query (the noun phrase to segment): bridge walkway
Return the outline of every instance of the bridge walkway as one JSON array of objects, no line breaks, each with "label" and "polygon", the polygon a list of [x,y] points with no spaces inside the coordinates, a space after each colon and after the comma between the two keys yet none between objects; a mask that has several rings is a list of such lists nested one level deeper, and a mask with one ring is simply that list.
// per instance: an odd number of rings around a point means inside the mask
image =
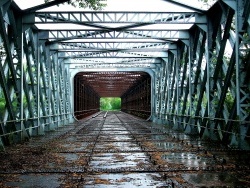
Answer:
[{"label": "bridge walkway", "polygon": [[103,112],[78,122],[61,128],[49,133],[44,136],[32,138],[31,141],[5,148],[5,152],[0,153],[0,187],[70,187],[178,187],[227,186],[231,187],[238,186],[250,186],[249,167],[249,152],[231,148],[224,148],[210,140],[201,140],[197,137],[173,130],[165,125],[157,125],[121,112]]}]

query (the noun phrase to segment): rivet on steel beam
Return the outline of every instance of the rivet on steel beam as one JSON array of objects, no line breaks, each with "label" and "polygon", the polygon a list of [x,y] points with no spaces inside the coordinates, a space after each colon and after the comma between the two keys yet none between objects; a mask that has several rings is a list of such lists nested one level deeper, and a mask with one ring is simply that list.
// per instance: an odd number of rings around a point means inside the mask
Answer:
[{"label": "rivet on steel beam", "polygon": [[175,186],[175,185],[173,181],[172,182],[171,184],[172,188],[176,187]]},{"label": "rivet on steel beam", "polygon": [[167,175],[168,174],[164,173],[163,177],[166,181],[167,177]]},{"label": "rivet on steel beam", "polygon": [[216,160],[216,155],[213,155],[213,159]]},{"label": "rivet on steel beam", "polygon": [[221,162],[222,164],[226,164],[226,159],[222,158]]},{"label": "rivet on steel beam", "polygon": [[221,168],[222,166],[222,171],[224,171],[224,165],[222,163]]}]

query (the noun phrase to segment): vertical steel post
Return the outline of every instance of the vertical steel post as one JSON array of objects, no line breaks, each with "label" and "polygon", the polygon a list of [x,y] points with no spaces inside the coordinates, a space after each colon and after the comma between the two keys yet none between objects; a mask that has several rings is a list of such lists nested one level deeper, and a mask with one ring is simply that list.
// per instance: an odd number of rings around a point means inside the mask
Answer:
[{"label": "vertical steel post", "polygon": [[172,103],[174,104],[175,102],[175,106],[173,106],[174,110],[174,116],[173,114],[174,120],[174,129],[178,129],[179,127],[179,118],[180,112],[179,114],[180,109],[179,111],[180,106],[179,101],[179,86],[180,74],[179,70],[180,66],[181,54],[180,56],[181,52],[181,46],[177,46],[176,58],[175,65],[175,84],[174,88],[175,87],[173,94],[174,95]]},{"label": "vertical steel post", "polygon": [[188,51],[189,55],[188,70],[189,84],[188,82],[189,86],[189,104],[188,109],[189,107],[189,112],[188,117],[186,123],[185,129],[186,131],[188,127],[189,130],[191,125],[192,107],[192,64],[191,66],[192,60],[192,52],[191,48],[194,46],[192,46],[193,44],[191,40],[191,38],[188,40],[190,41],[190,45]]},{"label": "vertical steel post", "polygon": [[155,81],[156,83],[155,78],[155,73],[156,75],[155,71],[153,75],[151,78],[151,102],[152,100],[151,105],[151,116],[153,119],[154,120],[156,116],[154,115],[156,115],[155,110],[156,110],[155,107],[156,106],[155,103],[156,103],[155,96]]},{"label": "vertical steel post", "polygon": [[235,24],[235,39],[236,37],[235,44],[235,49],[236,55],[235,59],[236,65],[236,90],[237,112],[237,116],[239,120],[241,120],[240,109],[240,67],[239,62],[240,64],[239,57],[239,30],[240,32],[239,25],[239,9],[238,0],[236,2],[236,8],[235,17],[236,15]]},{"label": "vertical steel post", "polygon": [[205,52],[206,56],[206,60],[207,74],[206,92],[207,103],[208,113],[207,115],[209,116],[204,118],[210,118],[210,65],[209,50],[209,37],[208,39],[209,33],[208,35],[209,30],[207,30],[207,34],[206,34],[207,36]]},{"label": "vertical steel post", "polygon": [[21,73],[20,78],[20,93],[21,97],[20,102],[20,116],[21,130],[21,140],[24,139],[24,135],[26,130],[25,131],[24,122],[24,103],[23,99],[24,95],[24,78],[22,77],[26,76],[24,74],[24,69],[23,58],[24,54],[23,50],[23,32],[24,34],[23,27],[23,20],[21,17],[21,21],[20,25],[17,26],[22,28],[20,29],[21,33],[19,33],[19,40],[21,49],[19,62],[20,64]]},{"label": "vertical steel post", "polygon": [[21,141],[28,137],[29,137],[26,130],[24,122],[25,121],[24,112],[24,99],[23,101],[24,95],[24,75],[25,77],[24,70],[24,64],[23,60],[24,54],[24,42],[23,44],[24,37],[23,37],[25,30],[24,32],[23,22],[23,18],[22,16],[19,20],[18,18],[17,27],[21,28],[20,29],[18,35],[18,39],[15,39],[18,41],[20,49],[19,49],[20,51],[16,53],[20,53],[19,56],[18,63],[20,66],[20,120],[19,118],[20,124],[20,130],[21,132],[20,137]]},{"label": "vertical steel post", "polygon": [[238,140],[239,147],[241,144],[241,140],[243,136],[241,134],[242,131],[240,130],[242,129],[241,124],[242,117],[241,114],[241,93],[240,89],[241,85],[240,74],[240,58],[239,60],[240,54],[240,45],[239,41],[240,37],[239,33],[240,31],[240,15],[239,17],[240,12],[239,8],[239,4],[238,0],[236,1],[235,22],[235,54],[236,72],[236,109],[236,120],[238,120],[238,131],[240,135],[239,134]]},{"label": "vertical steel post", "polygon": [[40,130],[41,132],[40,117],[40,53],[39,38],[39,33],[37,39],[37,45],[36,43],[37,47],[37,123],[38,129],[37,127],[38,133],[39,136],[41,134]]}]

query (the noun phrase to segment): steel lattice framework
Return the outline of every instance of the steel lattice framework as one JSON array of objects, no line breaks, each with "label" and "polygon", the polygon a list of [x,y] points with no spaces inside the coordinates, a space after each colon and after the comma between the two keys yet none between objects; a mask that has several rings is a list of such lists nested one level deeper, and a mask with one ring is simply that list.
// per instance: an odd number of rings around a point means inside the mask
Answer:
[{"label": "steel lattice framework", "polygon": [[[225,144],[243,148],[249,148],[250,127],[250,56],[249,52],[250,26],[249,20],[250,4],[249,0],[218,0],[209,10],[202,10],[170,0],[166,1],[187,10],[162,12],[150,11],[140,12],[112,11],[108,12],[100,11],[43,11],[43,9],[49,7],[50,3],[22,10],[12,0],[0,0],[0,95],[1,99],[0,112],[1,125],[0,130],[1,141],[5,144],[17,142],[34,135],[42,134],[73,121],[74,112],[79,110],[90,111],[98,108],[98,102],[99,93],[92,88],[90,81],[87,87],[81,83],[81,77],[77,76],[77,80],[73,81],[74,76],[80,72],[102,72],[107,71],[138,72],[147,72],[151,77],[151,81],[146,79],[130,87],[130,89],[122,92],[124,111],[143,116],[151,113],[151,119],[155,122],[164,123],[188,134],[199,134],[200,138],[218,140]],[[76,90],[85,94],[77,95]],[[86,106],[86,100],[91,102]],[[140,101],[141,95],[145,99]],[[81,104],[75,101],[82,101]]]}]

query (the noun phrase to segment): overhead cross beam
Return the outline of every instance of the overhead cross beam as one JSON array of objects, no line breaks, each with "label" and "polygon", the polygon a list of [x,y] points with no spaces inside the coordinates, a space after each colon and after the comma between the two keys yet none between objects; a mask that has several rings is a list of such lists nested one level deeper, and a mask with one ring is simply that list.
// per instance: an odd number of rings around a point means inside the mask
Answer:
[{"label": "overhead cross beam", "polygon": [[[144,26],[154,24],[190,24],[190,28],[194,23],[201,24],[206,24],[206,19],[201,18],[201,15],[193,12],[173,12],[169,13],[161,12],[100,12],[39,12],[39,13],[30,14],[34,16],[34,20],[29,18],[24,20],[25,23],[52,24],[50,23],[69,23],[76,24],[75,29],[79,25],[91,25],[94,29],[61,30],[49,30],[48,33],[44,39],[49,40],[48,44],[58,43],[69,40],[78,39],[92,39],[98,42],[104,39],[116,40],[119,39],[133,40],[138,39],[144,40],[145,39],[152,39],[172,43],[178,40],[189,40],[189,33],[186,31],[182,31],[159,29],[136,29],[135,27]],[[130,25],[122,26],[116,28],[100,25],[106,23],[130,23]],[[110,51],[114,52],[119,51],[119,49],[113,49]],[[104,57],[108,57],[110,55],[104,55]],[[93,49],[94,53],[97,50]]]},{"label": "overhead cross beam", "polygon": [[107,32],[95,30],[96,31],[90,30],[59,30],[61,31],[55,30],[50,30],[49,33],[48,40],[61,40],[66,41],[64,40],[81,39],[97,39],[95,40],[102,39],[157,39],[161,40],[172,39],[187,39],[190,37],[189,36],[188,32],[184,31],[173,31],[153,30],[141,30],[117,31]]},{"label": "overhead cross beam", "polygon": [[[169,50],[169,48],[163,49],[165,48],[145,48],[129,49],[122,49],[115,48],[111,49],[80,49],[72,50],[64,49],[60,50],[56,49],[55,50],[56,51],[60,53],[61,52],[69,53],[73,52],[71,53],[76,53],[78,52],[84,54],[82,53],[93,52],[100,52],[104,53],[117,52],[123,53],[128,52],[164,52],[168,50]],[[51,49],[52,52],[54,49]]]},{"label": "overhead cross beam", "polygon": [[138,52],[139,53],[133,52],[128,53],[116,52],[91,52],[87,53],[75,52],[62,52],[64,53],[59,53],[58,59],[59,58],[95,58],[162,58],[167,57],[167,55],[162,53],[160,54],[153,54],[147,53],[143,54]]},{"label": "overhead cross beam", "polygon": [[41,23],[39,24],[52,23],[80,23],[78,24],[85,23],[120,23],[118,24],[125,23],[140,23],[138,24],[146,23],[148,24],[153,23],[176,24],[205,24],[200,18],[201,14],[193,12],[37,12],[29,15],[28,17],[31,18],[33,17],[34,20],[30,19],[23,20],[25,24],[36,24]]},{"label": "overhead cross beam", "polygon": [[[104,59],[100,58],[93,59],[85,58],[69,58],[68,57],[69,61],[65,61],[65,64],[77,65],[78,64],[93,64],[91,65],[97,64],[101,64],[105,66],[105,64],[113,64],[114,62],[109,58]],[[152,59],[146,58],[116,58],[115,61],[116,64],[150,64],[150,65],[159,63],[160,61],[155,60],[157,59],[150,58]]]},{"label": "overhead cross beam", "polygon": [[74,42],[60,43],[56,45],[52,45],[50,48],[50,50],[66,51],[75,50],[81,51],[82,50],[94,50],[92,51],[105,50],[148,50],[163,49],[167,49],[171,46],[168,43],[164,42],[147,42],[146,44],[146,41],[142,42],[135,42],[137,41],[125,43],[126,42],[113,42],[109,41],[111,42],[83,42]]}]

